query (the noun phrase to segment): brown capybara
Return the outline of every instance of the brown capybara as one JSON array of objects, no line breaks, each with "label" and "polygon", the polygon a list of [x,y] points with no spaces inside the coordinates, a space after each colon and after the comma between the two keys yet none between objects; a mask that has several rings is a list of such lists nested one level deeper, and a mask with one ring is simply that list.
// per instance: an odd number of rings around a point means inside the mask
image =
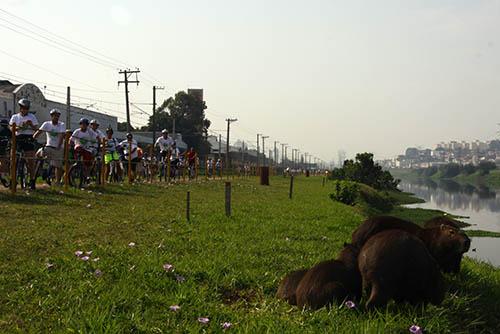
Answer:
[{"label": "brown capybara", "polygon": [[306,307],[317,309],[335,302],[341,302],[347,299],[351,299],[355,300],[360,299],[362,292],[362,283],[360,274],[357,265],[357,257],[359,253],[359,249],[350,244],[345,244],[343,249],[336,260],[330,260],[322,262],[309,269],[300,282],[296,290],[296,295],[297,305],[301,308]]},{"label": "brown capybara", "polygon": [[296,305],[296,290],[298,285],[308,270],[309,269],[301,269],[292,272],[285,276],[281,281],[278,288],[276,295],[277,298],[282,299],[286,301],[292,305]]},{"label": "brown capybara", "polygon": [[403,230],[418,237],[424,242],[431,254],[438,263],[444,272],[458,273],[460,269],[460,262],[463,254],[469,250],[470,244],[470,240],[464,232],[451,226],[443,224],[437,227],[429,228],[423,228],[411,222],[394,217],[388,216],[373,217],[368,219],[355,230],[352,235],[352,241],[355,246],[361,248],[370,237],[382,231],[393,229]]},{"label": "brown capybara", "polygon": [[376,234],[369,239],[362,248],[358,257],[358,265],[363,284],[363,288],[369,292],[369,298],[366,304],[367,308],[378,306],[384,306],[391,298],[398,302],[408,302],[412,304],[423,303],[431,303],[437,305],[443,301],[445,290],[444,280],[437,263],[428,250],[424,243],[417,237],[402,230],[387,230]]}]

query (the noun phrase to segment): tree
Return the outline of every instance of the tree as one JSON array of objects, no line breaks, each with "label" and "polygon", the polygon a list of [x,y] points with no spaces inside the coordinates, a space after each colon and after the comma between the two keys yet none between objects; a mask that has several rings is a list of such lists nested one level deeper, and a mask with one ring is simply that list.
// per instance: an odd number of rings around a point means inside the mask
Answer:
[{"label": "tree", "polygon": [[495,170],[496,169],[496,165],[494,162],[490,161],[481,161],[478,166],[478,169],[481,175],[483,176],[489,174],[491,170]]},{"label": "tree", "polygon": [[[208,151],[208,144],[206,140],[207,131],[211,124],[210,120],[205,118],[205,111],[207,107],[204,101],[195,96],[188,94],[183,91],[179,91],[173,98],[171,97],[162,103],[162,104],[156,111],[154,120],[157,132],[163,129],[171,130],[175,119],[175,128],[176,132],[181,133],[183,139],[189,147],[194,147],[198,152],[203,153]],[[153,131],[153,116],[151,116],[148,123],[148,130]]]}]

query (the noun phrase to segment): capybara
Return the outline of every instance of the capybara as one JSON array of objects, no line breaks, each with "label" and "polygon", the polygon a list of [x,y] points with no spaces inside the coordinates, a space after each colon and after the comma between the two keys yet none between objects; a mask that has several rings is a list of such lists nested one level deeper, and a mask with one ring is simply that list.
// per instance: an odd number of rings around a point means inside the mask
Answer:
[{"label": "capybara", "polygon": [[387,230],[376,234],[369,239],[362,248],[358,257],[358,264],[363,283],[363,288],[369,291],[369,298],[366,304],[367,308],[378,306],[384,306],[391,298],[398,302],[408,302],[412,304],[429,302],[436,305],[440,304],[444,298],[445,289],[444,280],[437,263],[431,255],[423,242],[417,237],[402,230]]},{"label": "capybara", "polygon": [[396,229],[405,231],[420,238],[424,242],[432,256],[433,256],[444,272],[458,273],[460,269],[460,262],[463,254],[469,250],[470,244],[470,240],[464,232],[451,226],[443,224],[437,227],[429,228],[423,228],[411,222],[391,216],[379,216],[368,219],[355,230],[352,235],[352,241],[355,246],[361,248],[370,237],[382,231],[392,229]]},{"label": "capybara", "polygon": [[286,301],[292,305],[296,305],[296,290],[299,283],[309,269],[301,269],[299,270],[293,271],[284,277],[281,281],[276,294],[276,298],[282,299]]},{"label": "capybara", "polygon": [[362,292],[362,283],[360,274],[357,265],[357,257],[359,253],[359,249],[350,244],[345,244],[343,249],[336,260],[330,260],[322,262],[309,269],[300,282],[297,288],[296,293],[297,306],[301,308],[306,307],[317,309],[335,302],[341,302],[347,299],[360,299]]}]

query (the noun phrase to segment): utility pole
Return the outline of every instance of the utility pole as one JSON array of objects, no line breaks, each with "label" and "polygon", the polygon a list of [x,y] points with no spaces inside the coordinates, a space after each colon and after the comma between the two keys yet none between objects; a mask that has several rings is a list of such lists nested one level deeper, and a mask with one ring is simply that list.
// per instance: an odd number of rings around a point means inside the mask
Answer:
[{"label": "utility pole", "polygon": [[285,168],[285,161],[284,156],[286,143],[281,143],[281,162],[282,168]]},{"label": "utility pole", "polygon": [[242,165],[244,165],[244,155],[245,147],[245,143],[246,142],[242,141],[242,158],[241,156],[242,161]]},{"label": "utility pole", "polygon": [[269,136],[265,136],[263,135],[261,136],[262,140],[262,144],[263,160],[263,166],[267,165],[266,164],[265,147],[265,139],[269,138]]},{"label": "utility pole", "polygon": [[285,146],[285,165],[287,162],[287,152],[288,146]]},{"label": "utility pole", "polygon": [[153,146],[154,146],[156,139],[156,90],[163,90],[164,88],[165,87],[161,87],[153,86],[153,113],[152,117],[153,137]]},{"label": "utility pole", "polygon": [[[139,82],[137,76],[138,73],[140,73],[139,69],[135,69],[137,70],[120,70],[119,73],[124,75],[124,80],[122,81],[118,81],[118,85],[119,85],[124,82],[125,86],[126,110],[127,124],[127,132],[130,132],[130,114],[129,101],[129,97],[128,84],[131,83],[136,83],[138,86]],[[129,77],[133,74],[137,75],[136,76],[136,80],[129,80]]]},{"label": "utility pole", "polygon": [[219,134],[219,145],[218,158],[220,161],[221,157],[221,151],[222,147],[221,138],[221,134]]},{"label": "utility pole", "polygon": [[70,102],[71,100],[70,98],[71,94],[71,90],[69,86],[67,88],[67,107],[66,124],[66,129],[69,130],[71,129],[71,119],[70,112],[71,106]]},{"label": "utility pole", "polygon": [[260,157],[259,144],[260,134],[257,134],[257,170],[259,169],[260,165]]},{"label": "utility pole", "polygon": [[277,165],[277,145],[278,141],[274,141],[274,167],[278,166]]},{"label": "utility pole", "polygon": [[237,121],[237,119],[226,118],[227,126],[227,134],[226,153],[226,168],[231,168],[230,150],[230,146],[229,142],[230,138],[230,124]]}]

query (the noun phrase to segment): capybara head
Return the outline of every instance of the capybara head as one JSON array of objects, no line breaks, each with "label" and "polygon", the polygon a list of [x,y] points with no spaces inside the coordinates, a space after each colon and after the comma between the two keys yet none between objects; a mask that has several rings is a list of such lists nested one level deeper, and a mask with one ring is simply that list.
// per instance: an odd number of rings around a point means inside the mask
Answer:
[{"label": "capybara head", "polygon": [[359,254],[360,248],[352,244],[348,243],[344,243],[344,247],[339,254],[337,258],[337,260],[341,261],[347,266],[357,266],[357,258]]},{"label": "capybara head", "polygon": [[427,228],[440,227],[442,224],[454,227],[458,229],[462,227],[463,226],[467,226],[467,224],[461,223],[447,216],[438,216],[429,220],[424,223],[424,228]]},{"label": "capybara head", "polygon": [[462,231],[449,225],[442,224],[438,227],[426,229],[426,239],[429,249],[444,272],[450,272],[457,273],[460,269],[460,262],[463,254],[469,250],[471,241],[467,235]]}]

